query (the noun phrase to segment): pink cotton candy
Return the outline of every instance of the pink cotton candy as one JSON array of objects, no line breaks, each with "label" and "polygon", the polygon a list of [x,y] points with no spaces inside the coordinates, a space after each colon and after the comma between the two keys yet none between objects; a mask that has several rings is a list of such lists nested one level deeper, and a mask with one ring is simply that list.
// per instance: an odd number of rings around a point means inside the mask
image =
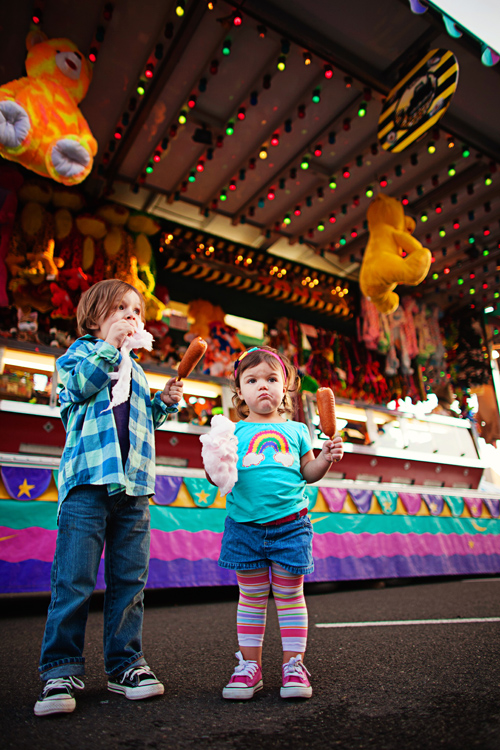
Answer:
[{"label": "pink cotton candy", "polygon": [[219,489],[221,496],[227,495],[232,489],[238,477],[237,468],[237,452],[238,440],[234,433],[235,429],[235,424],[222,415],[215,415],[212,419],[210,433],[199,436],[202,443],[202,457],[204,466],[207,473]]}]

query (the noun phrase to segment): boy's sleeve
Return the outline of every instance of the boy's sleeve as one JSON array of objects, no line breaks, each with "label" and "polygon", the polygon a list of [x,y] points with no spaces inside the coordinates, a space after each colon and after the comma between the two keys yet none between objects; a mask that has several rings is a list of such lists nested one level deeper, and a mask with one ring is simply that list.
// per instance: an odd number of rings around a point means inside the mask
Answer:
[{"label": "boy's sleeve", "polygon": [[82,341],[78,347],[72,347],[58,359],[56,364],[59,378],[65,389],[64,396],[65,400],[74,403],[85,401],[111,383],[110,374],[121,361],[121,353],[112,345],[102,340],[98,340],[95,344],[90,341]]},{"label": "boy's sleeve", "polygon": [[161,392],[157,391],[154,396],[152,403],[152,413],[154,428],[155,430],[164,423],[169,414],[177,413],[179,409],[178,403],[168,407],[161,399]]}]

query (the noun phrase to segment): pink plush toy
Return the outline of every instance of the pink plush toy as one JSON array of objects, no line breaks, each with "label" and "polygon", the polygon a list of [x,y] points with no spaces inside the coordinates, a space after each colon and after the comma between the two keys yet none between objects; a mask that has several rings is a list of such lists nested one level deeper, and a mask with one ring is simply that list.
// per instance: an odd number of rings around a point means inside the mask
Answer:
[{"label": "pink plush toy", "polygon": [[210,433],[200,436],[202,444],[202,455],[203,463],[207,473],[215,484],[217,485],[222,496],[227,495],[232,489],[238,478],[237,467],[237,452],[238,440],[234,433],[235,429],[235,424],[222,415],[215,415],[212,419]]}]

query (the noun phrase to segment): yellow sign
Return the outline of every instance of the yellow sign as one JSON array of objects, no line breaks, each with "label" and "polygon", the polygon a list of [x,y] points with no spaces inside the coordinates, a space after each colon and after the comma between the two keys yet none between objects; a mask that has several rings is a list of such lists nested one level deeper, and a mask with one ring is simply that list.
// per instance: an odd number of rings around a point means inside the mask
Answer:
[{"label": "yellow sign", "polygon": [[421,137],[438,122],[450,104],[458,83],[458,61],[451,51],[443,49],[436,49],[431,51],[389,92],[380,116],[378,126],[378,137],[383,149],[388,151],[401,152]]}]

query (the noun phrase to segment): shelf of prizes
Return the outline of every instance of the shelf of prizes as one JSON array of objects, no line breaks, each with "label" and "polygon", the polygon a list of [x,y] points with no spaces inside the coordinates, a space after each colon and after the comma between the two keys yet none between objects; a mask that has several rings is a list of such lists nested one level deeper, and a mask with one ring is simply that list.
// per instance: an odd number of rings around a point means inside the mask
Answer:
[{"label": "shelf of prizes", "polygon": [[[313,545],[315,568],[308,581],[330,581],[447,575],[491,574],[500,572],[500,493],[478,490],[486,466],[480,457],[474,428],[468,420],[436,415],[422,416],[337,398],[337,422],[345,442],[345,457],[319,482],[306,488],[309,512],[315,532]],[[0,594],[50,591],[50,568],[55,550],[58,468],[65,437],[57,403],[57,377],[54,362],[63,350],[8,341],[1,344],[0,401]],[[208,430],[211,415],[221,413],[235,419],[228,380],[200,372],[185,381],[185,396],[181,411],[156,432],[157,462],[156,494],[150,500],[152,535],[148,588],[235,585],[234,573],[218,567],[217,562],[225,515],[225,499],[206,479],[202,466],[199,436]],[[308,424],[315,452],[319,450],[325,437],[321,432],[314,393],[303,390],[298,406],[298,418]],[[153,393],[176,371],[151,362],[143,363]],[[96,588],[104,588],[102,565]]]}]

